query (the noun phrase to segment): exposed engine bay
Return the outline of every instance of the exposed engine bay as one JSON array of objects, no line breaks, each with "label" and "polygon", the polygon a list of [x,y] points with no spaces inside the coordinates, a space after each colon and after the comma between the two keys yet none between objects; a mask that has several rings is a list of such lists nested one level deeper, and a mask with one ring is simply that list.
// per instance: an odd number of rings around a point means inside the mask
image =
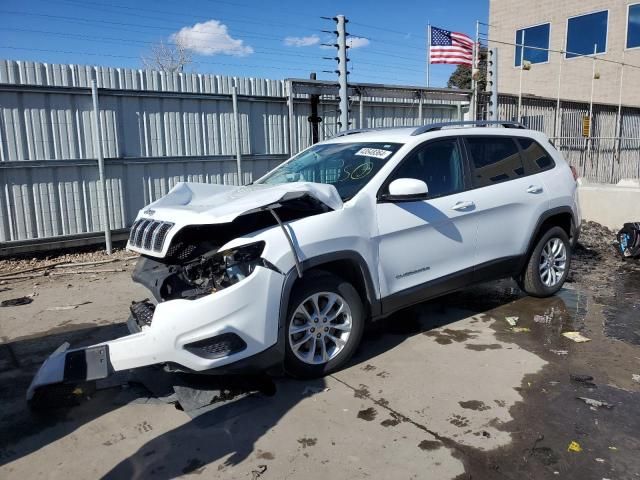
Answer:
[{"label": "exposed engine bay", "polygon": [[147,287],[158,302],[176,299],[195,299],[228,287],[249,276],[258,265],[278,271],[277,268],[261,257],[265,242],[252,243],[235,249],[220,251],[220,246],[237,237],[276,225],[278,217],[285,221],[289,221],[328,211],[326,206],[312,197],[306,196],[294,200],[290,200],[276,206],[277,218],[272,215],[272,208],[256,211],[240,216],[232,222],[225,224],[194,226],[184,228],[173,240],[165,258],[156,258],[143,255],[138,262],[132,276],[134,281]]}]

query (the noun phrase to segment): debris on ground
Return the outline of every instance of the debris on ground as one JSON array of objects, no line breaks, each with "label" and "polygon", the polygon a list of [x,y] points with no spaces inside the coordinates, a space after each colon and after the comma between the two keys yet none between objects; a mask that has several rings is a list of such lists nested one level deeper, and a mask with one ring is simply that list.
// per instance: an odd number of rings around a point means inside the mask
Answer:
[{"label": "debris on ground", "polygon": [[624,223],[623,228],[618,232],[617,237],[619,251],[622,256],[626,258],[640,258],[640,222],[633,223]]},{"label": "debris on ground", "polygon": [[589,375],[574,374],[570,374],[570,380],[574,382],[579,383],[590,388],[597,388],[597,386],[593,381],[593,377]]},{"label": "debris on ground", "polygon": [[602,408],[611,409],[615,406],[606,402],[593,399],[585,397],[575,397],[578,399],[583,401],[588,405],[594,409],[598,408]]},{"label": "debris on ground", "polygon": [[264,474],[267,470],[267,465],[258,465],[258,469],[256,470],[252,470],[251,472],[252,476],[252,480],[256,480]]},{"label": "debris on ground", "polygon": [[578,453],[582,451],[582,448],[579,443],[575,441],[571,441],[569,445],[568,446],[567,451]]},{"label": "debris on ground", "polygon": [[139,257],[124,249],[114,249],[111,255],[107,254],[105,250],[94,247],[88,247],[62,250],[55,252],[51,252],[35,254],[29,258],[19,256],[0,259],[0,280],[22,275],[35,277],[46,276],[45,272],[49,272],[63,268],[71,267],[75,268],[93,265],[100,265],[120,261],[127,261]]},{"label": "debris on ground", "polygon": [[560,356],[563,356],[568,355],[568,350],[563,350],[551,349],[550,352]]},{"label": "debris on ground", "polygon": [[606,461],[602,458],[595,458],[595,461],[599,463],[603,463]]},{"label": "debris on ground", "polygon": [[640,383],[640,374],[632,374],[632,380],[635,382]]},{"label": "debris on ground", "polygon": [[49,311],[62,311],[75,309],[79,306],[80,306],[92,303],[93,302],[87,301],[85,302],[81,302],[81,303],[62,306],[58,306],[50,307],[45,310]]},{"label": "debris on ground", "polygon": [[504,318],[508,324],[513,327],[515,327],[519,319],[519,317],[515,316],[508,316]]},{"label": "debris on ground", "polygon": [[553,317],[554,316],[546,314],[544,315],[535,315],[533,319],[535,323],[548,324],[546,325],[551,324],[551,321]]},{"label": "debris on ground", "polygon": [[2,301],[1,303],[0,301],[0,307],[7,307],[25,305],[32,303],[33,299],[31,296],[22,296],[24,297],[19,297]]},{"label": "debris on ground", "polygon": [[530,332],[530,328],[526,327],[515,327],[510,330],[515,333],[525,333]]},{"label": "debris on ground", "polygon": [[579,332],[574,331],[570,331],[568,332],[563,332],[562,335],[567,338],[577,343],[582,343],[590,341],[590,339],[584,336]]}]

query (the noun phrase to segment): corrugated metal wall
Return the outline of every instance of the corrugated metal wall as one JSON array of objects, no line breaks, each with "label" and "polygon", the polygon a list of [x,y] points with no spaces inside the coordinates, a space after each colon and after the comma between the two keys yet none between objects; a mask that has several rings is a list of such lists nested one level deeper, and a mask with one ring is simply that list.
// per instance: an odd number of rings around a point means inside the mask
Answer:
[{"label": "corrugated metal wall", "polygon": [[[128,228],[141,207],[165,194],[176,182],[185,181],[238,184],[235,141],[236,126],[231,94],[233,85],[237,85],[240,146],[242,157],[242,183],[249,183],[290,156],[288,86],[286,81],[193,74],[167,74],[162,72],[74,65],[53,65],[34,62],[0,61],[0,242],[17,242],[102,231],[105,226],[101,205],[95,147],[93,140],[93,109],[90,89],[91,79],[95,77],[99,89],[101,145],[105,159],[107,196],[111,229]],[[363,123],[365,127],[415,125],[419,123],[417,102],[402,99],[364,98]],[[294,153],[310,145],[311,131],[308,117],[311,113],[308,96],[295,94],[292,145]],[[318,113],[322,118],[320,139],[337,134],[337,100],[330,96],[322,96]],[[453,102],[440,101],[423,105],[423,122],[455,119],[459,108]],[[354,124],[359,123],[359,103],[351,107]]]}]

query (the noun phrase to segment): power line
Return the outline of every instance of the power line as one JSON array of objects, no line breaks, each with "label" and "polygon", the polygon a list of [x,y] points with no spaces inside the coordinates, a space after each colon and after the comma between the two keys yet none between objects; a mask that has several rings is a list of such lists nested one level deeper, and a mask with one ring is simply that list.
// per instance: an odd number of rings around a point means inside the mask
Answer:
[{"label": "power line", "polygon": [[580,53],[562,50],[530,46],[525,44],[520,44],[509,42],[494,40],[487,38],[487,43],[494,43],[513,46],[520,47],[525,49],[544,51],[555,53],[566,54],[570,54],[576,56],[572,58],[584,58],[597,61],[627,66],[640,69],[640,66],[624,62],[617,61],[608,59],[600,58],[597,55]]},{"label": "power line", "polygon": [[[72,51],[68,50],[31,48],[23,47],[18,47],[6,45],[0,45],[0,48],[13,50],[28,51],[54,53],[82,55],[97,56],[101,56],[113,58],[134,59],[139,60],[139,57],[126,55],[113,54],[109,54],[101,52]],[[292,70],[309,72],[310,68],[285,68],[273,66],[254,64],[238,64],[219,62],[199,62],[195,62],[199,64],[218,66],[243,67],[265,68],[283,71]]]},{"label": "power line", "polygon": [[[71,0],[47,0],[48,5],[50,2],[74,5],[87,8],[96,9],[118,14],[118,9],[130,11],[143,12],[149,12],[148,9],[133,7],[125,5],[106,4],[98,2]],[[190,21],[201,22],[206,21],[211,19],[209,15],[185,15],[181,12],[176,11],[160,10],[154,9],[153,12],[170,16],[169,19],[154,15],[142,14],[136,13],[136,17],[143,18],[152,19],[169,22],[178,18],[189,19]],[[229,21],[238,21],[260,25],[264,25],[264,21],[256,17],[228,17],[222,18],[216,15],[216,20]],[[298,23],[291,23],[279,22],[270,22],[270,25],[288,26],[300,29],[307,29]]]},{"label": "power line", "polygon": [[[145,28],[166,31],[170,31],[174,30],[173,28],[154,25],[139,24],[135,23],[110,21],[106,20],[89,19],[78,17],[73,17],[58,15],[28,12],[0,10],[0,13],[15,15],[20,15],[42,17],[78,23],[89,24],[95,23],[100,24],[111,25],[128,26],[140,28]],[[246,37],[251,38],[274,39],[282,41],[282,38],[278,36],[266,35],[257,35],[252,32],[234,29],[234,33],[241,33]],[[196,30],[192,30],[190,34],[209,35],[209,33]],[[149,33],[147,32],[137,32],[140,33]]]},{"label": "power line", "polygon": [[378,25],[374,25],[363,23],[352,21],[351,22],[353,25],[357,25],[361,27],[373,29],[381,31],[384,31],[401,35],[414,34],[419,36],[423,34],[416,34],[415,32],[407,31],[401,31],[387,28],[381,27]]},{"label": "power line", "polygon": [[[107,42],[127,45],[134,43],[145,45],[156,45],[157,42],[145,40],[128,39],[124,39],[112,37],[96,36],[63,32],[57,32],[41,30],[14,28],[4,28],[5,31],[10,31],[41,34],[46,35],[58,36],[66,38],[77,38],[89,41],[98,42]],[[282,56],[284,52],[280,49],[262,47],[262,50],[254,50],[255,53],[266,55],[275,55]],[[286,55],[289,56],[313,59],[318,60],[320,57],[314,54],[304,54],[287,52]],[[268,52],[276,52],[274,53],[266,53]]]},{"label": "power line", "polygon": [[[36,48],[18,47],[6,45],[0,45],[0,49],[5,49],[21,51],[27,51],[64,54],[95,56],[101,56],[110,58],[131,59],[135,59],[140,60],[135,56],[116,54],[111,54],[100,52],[95,52],[79,51],[55,49],[46,49]],[[275,66],[255,64],[236,64],[221,62],[195,62],[199,64],[217,66],[242,67],[271,69],[281,71],[295,71],[308,72],[314,68],[303,68],[290,67],[284,68]],[[403,81],[396,77],[388,76],[372,75],[367,73],[366,76],[376,78],[382,78],[386,79],[393,78]],[[384,71],[377,70],[379,73]]]}]

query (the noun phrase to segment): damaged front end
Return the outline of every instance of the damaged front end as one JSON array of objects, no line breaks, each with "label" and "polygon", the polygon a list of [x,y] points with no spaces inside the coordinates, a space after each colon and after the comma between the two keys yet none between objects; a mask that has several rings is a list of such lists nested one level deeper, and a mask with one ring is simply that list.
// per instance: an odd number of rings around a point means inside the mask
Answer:
[{"label": "damaged front end", "polygon": [[[283,353],[278,345],[280,306],[285,274],[263,257],[266,245],[258,233],[275,227],[283,231],[282,241],[288,243],[298,268],[298,253],[283,223],[331,211],[330,207],[308,191],[297,189],[294,194],[261,192],[261,204],[250,203],[246,195],[235,197],[243,204],[232,213],[228,202],[221,206],[225,212],[216,217],[227,221],[183,225],[180,219],[186,210],[190,221],[198,217],[194,212],[205,212],[208,220],[214,217],[215,209],[194,205],[189,209],[189,198],[203,202],[202,186],[192,187],[200,192],[200,197],[187,195],[184,187],[176,186],[175,204],[166,200],[171,193],[142,211],[131,230],[128,249],[142,253],[131,278],[149,289],[154,299],[132,303],[128,323],[129,335],[86,348],[70,349],[68,344],[63,345],[46,360],[34,378],[27,392],[27,400],[33,402],[46,389],[63,387],[64,391],[107,377],[114,372],[161,364],[179,371],[216,373],[236,373],[265,369],[280,361]],[[248,241],[236,247],[224,248],[229,242],[241,238]],[[235,200],[224,190],[231,203]]]}]

